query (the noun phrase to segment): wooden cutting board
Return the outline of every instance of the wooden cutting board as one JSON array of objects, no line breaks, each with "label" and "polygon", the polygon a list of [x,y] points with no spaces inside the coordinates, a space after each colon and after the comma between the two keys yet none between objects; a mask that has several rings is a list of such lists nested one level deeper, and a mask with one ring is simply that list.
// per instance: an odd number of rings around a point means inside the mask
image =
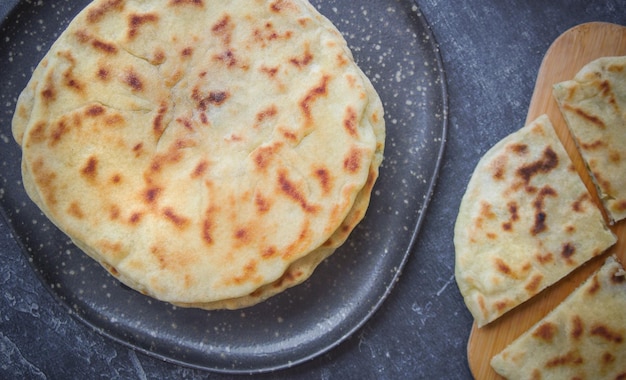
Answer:
[{"label": "wooden cutting board", "polygon": [[[548,114],[559,136],[587,187],[595,198],[597,204],[600,205],[594,186],[584,168],[584,164],[577,150],[552,94],[552,84],[571,79],[584,65],[599,57],[626,55],[626,27],[607,23],[592,22],[571,28],[554,41],[546,53],[539,71],[536,84],[529,108],[526,124],[543,114]],[[618,243],[603,255],[592,260],[561,281],[487,326],[479,328],[474,324],[468,341],[468,362],[473,375],[477,380],[492,379],[503,379],[490,367],[490,360],[516,338],[528,329],[556,306],[603,263],[608,254],[617,254],[622,264],[626,265],[626,219],[611,227],[618,237]]]}]

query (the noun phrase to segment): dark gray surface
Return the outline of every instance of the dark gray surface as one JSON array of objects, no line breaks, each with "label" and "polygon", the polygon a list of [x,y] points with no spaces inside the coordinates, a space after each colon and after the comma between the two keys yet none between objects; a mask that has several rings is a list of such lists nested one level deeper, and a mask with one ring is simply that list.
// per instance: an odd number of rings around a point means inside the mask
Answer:
[{"label": "dark gray surface", "polygon": [[[454,264],[453,227],[459,202],[474,165],[485,151],[501,138],[520,127],[525,118],[537,71],[544,53],[555,38],[574,25],[590,21],[607,21],[626,25],[626,1],[513,1],[491,0],[456,1],[418,0],[417,4],[430,23],[441,50],[448,82],[450,123],[446,150],[439,180],[415,248],[395,288],[380,310],[352,337],[328,353],[294,368],[254,378],[423,378],[471,378],[467,364],[466,345],[472,319],[464,306],[453,278]],[[72,318],[49,294],[32,271],[0,218],[0,378],[66,379],[71,378],[183,378],[192,379],[229,377],[173,365],[133,351],[107,339]],[[2,16],[14,1],[3,0],[0,4]]]}]

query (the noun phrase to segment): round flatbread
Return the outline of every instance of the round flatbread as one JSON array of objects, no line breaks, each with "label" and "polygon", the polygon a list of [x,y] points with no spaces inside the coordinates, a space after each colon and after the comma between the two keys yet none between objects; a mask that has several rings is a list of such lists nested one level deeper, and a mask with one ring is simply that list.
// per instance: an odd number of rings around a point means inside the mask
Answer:
[{"label": "round flatbread", "polygon": [[47,216],[85,251],[130,287],[164,301],[185,305],[199,305],[245,297],[285,276],[294,263],[301,263],[307,278],[322,255],[317,252],[344,227],[347,234],[356,224],[349,222],[351,213],[364,214],[382,157],[385,134],[382,105],[370,82],[355,64],[345,41],[333,25],[304,0],[246,1],[189,0],[185,1],[96,0],[82,11],[59,37],[35,71],[26,89],[20,95],[13,121],[13,135],[23,149],[22,170],[26,191]]},{"label": "round flatbread", "polygon": [[480,327],[487,324],[559,280],[578,266],[604,251],[617,240],[605,224],[599,209],[595,205],[554,131],[549,118],[545,115],[505,138],[490,149],[477,164],[462,200],[455,227],[454,245],[456,253],[455,266],[456,280],[466,304]]}]

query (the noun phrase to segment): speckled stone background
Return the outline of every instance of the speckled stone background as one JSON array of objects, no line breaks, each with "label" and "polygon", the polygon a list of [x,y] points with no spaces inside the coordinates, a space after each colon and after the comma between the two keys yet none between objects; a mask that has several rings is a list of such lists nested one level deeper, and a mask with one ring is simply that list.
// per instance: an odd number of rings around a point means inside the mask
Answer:
[{"label": "speckled stone background", "polygon": [[[395,287],[380,309],[348,339],[325,354],[296,367],[254,377],[271,379],[294,378],[326,379],[337,378],[422,378],[427,379],[472,378],[467,365],[466,346],[472,319],[464,306],[453,277],[454,267],[453,227],[459,202],[474,166],[484,152],[501,138],[520,127],[524,120],[541,59],[552,41],[570,27],[587,21],[605,21],[626,25],[626,2],[621,0],[597,1],[535,1],[467,0],[451,1],[417,0],[416,4],[431,26],[443,59],[449,95],[449,128],[446,148],[438,181],[415,246]],[[168,363],[111,341],[69,315],[64,307],[60,306],[40,282],[9,232],[4,220],[0,219],[0,378],[57,379],[82,378],[142,379],[163,378],[200,379],[237,377],[212,373]],[[0,4],[0,16],[4,17],[17,1],[3,0]]]}]

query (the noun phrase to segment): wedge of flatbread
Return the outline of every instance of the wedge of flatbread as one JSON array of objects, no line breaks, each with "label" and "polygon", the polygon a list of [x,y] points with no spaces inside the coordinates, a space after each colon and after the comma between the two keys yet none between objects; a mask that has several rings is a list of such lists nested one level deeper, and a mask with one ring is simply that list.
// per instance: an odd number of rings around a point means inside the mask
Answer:
[{"label": "wedge of flatbread", "polygon": [[605,224],[599,209],[595,205],[554,131],[548,117],[544,115],[501,141],[489,150],[478,163],[463,196],[455,227],[455,268],[456,280],[466,304],[480,327],[489,323],[557,281],[583,263],[602,252],[617,240]]},{"label": "wedge of flatbread", "polygon": [[551,312],[492,359],[491,364],[497,373],[509,379],[626,379],[626,273],[615,257],[611,256],[601,268]]},{"label": "wedge of flatbread", "polygon": [[19,98],[13,121],[13,136],[22,148],[22,173],[26,191],[43,212],[82,249],[130,287],[161,300],[184,306],[231,307],[249,306],[308,278],[317,264],[342,243],[365,213],[382,158],[385,134],[382,104],[370,81],[356,65],[346,42],[335,27],[305,0],[241,1],[196,0],[192,1],[95,0],[76,17],[49,50]]},{"label": "wedge of flatbread", "polygon": [[586,163],[607,213],[614,222],[626,218],[626,57],[604,57],[591,62],[578,72],[574,79],[556,84],[553,89],[553,93],[580,152]]}]

